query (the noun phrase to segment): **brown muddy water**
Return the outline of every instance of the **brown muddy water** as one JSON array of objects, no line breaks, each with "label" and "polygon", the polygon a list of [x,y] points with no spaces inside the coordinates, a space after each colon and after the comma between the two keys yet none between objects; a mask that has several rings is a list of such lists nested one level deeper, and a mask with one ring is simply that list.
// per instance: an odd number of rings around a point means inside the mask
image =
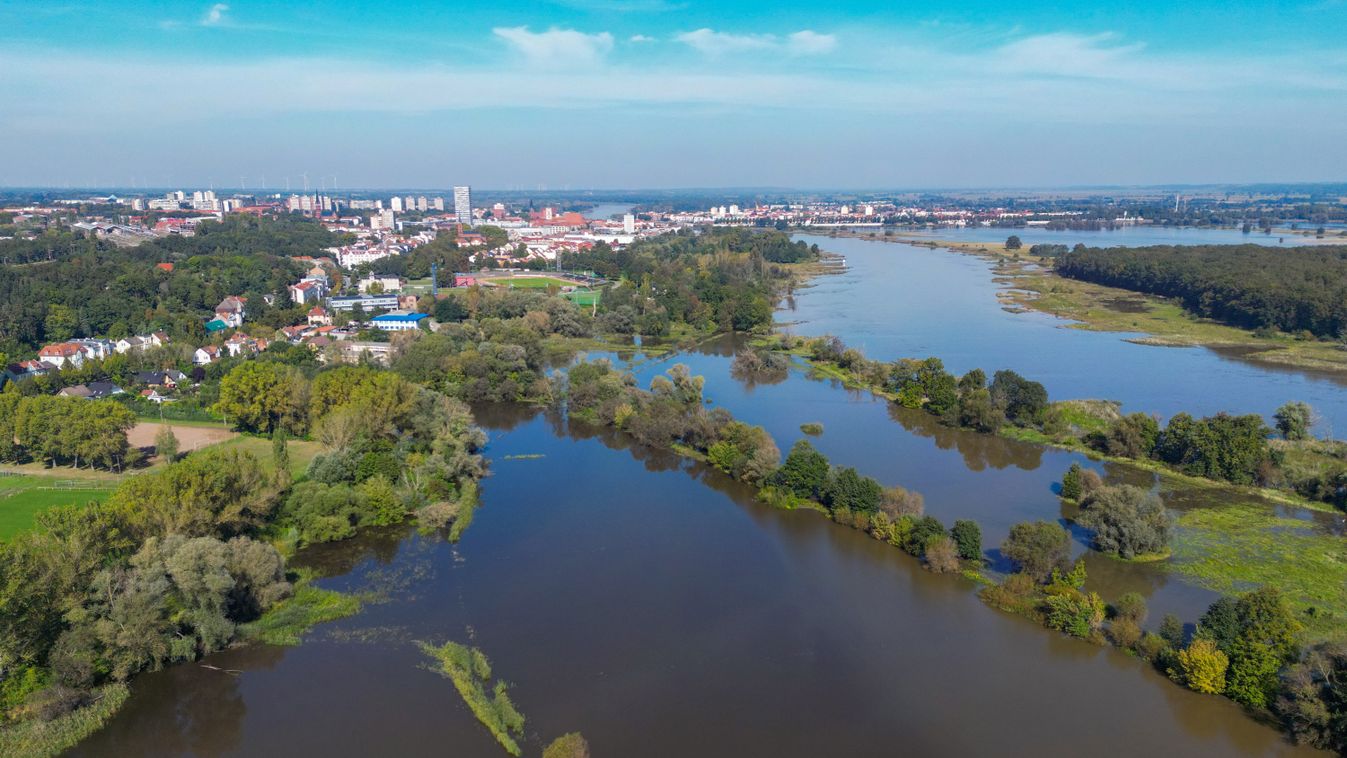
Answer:
[{"label": "brown muddy water", "polygon": [[[80,756],[174,755],[491,756],[504,754],[464,706],[450,682],[427,669],[414,640],[467,642],[482,648],[528,718],[525,755],[537,755],[549,739],[575,729],[587,735],[596,756],[1187,755],[1286,755],[1299,752],[1225,700],[1187,692],[1127,655],[1065,638],[982,605],[965,578],[931,575],[902,553],[809,512],[782,512],[760,505],[743,487],[712,471],[531,411],[483,408],[478,418],[490,431],[493,466],[476,519],[458,546],[408,530],[385,531],[304,552],[303,561],[330,575],[324,586],[382,594],[357,616],[320,627],[298,648],[249,647],[211,656],[206,663],[237,674],[187,664],[139,677],[130,702],[109,726],[71,753]],[[775,386],[817,387],[951,462],[944,465],[964,472],[966,501],[930,510],[960,510],[979,499],[1016,511],[982,476],[993,471],[1031,475],[1044,469],[1042,458],[1013,446],[958,450],[960,444],[910,433],[866,402],[800,377]],[[827,439],[845,437],[835,417],[824,416]],[[1040,507],[1056,508],[1055,498],[1039,496]],[[505,461],[508,454],[545,457]]]}]

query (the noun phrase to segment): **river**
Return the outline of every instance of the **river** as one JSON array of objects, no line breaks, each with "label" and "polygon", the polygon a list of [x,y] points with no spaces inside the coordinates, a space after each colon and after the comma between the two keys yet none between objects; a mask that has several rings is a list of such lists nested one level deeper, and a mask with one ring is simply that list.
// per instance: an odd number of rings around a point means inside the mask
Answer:
[{"label": "river", "polygon": [[1144,335],[1071,329],[1068,321],[1035,311],[1016,313],[1005,310],[995,295],[1001,287],[989,261],[979,257],[901,243],[800,235],[801,239],[847,257],[846,273],[817,278],[813,287],[801,291],[777,318],[792,324],[786,330],[808,335],[835,334],[875,359],[937,356],[956,374],[979,366],[989,373],[1007,367],[1044,384],[1054,399],[1106,398],[1122,401],[1125,409],[1169,416],[1181,410],[1204,415],[1221,411],[1270,414],[1290,399],[1308,402],[1322,418],[1318,432],[1325,435],[1347,428],[1347,379],[1344,374],[1283,367],[1247,359],[1231,352],[1205,348],[1144,345],[1126,341]]},{"label": "river", "polygon": [[610,220],[613,216],[626,213],[636,206],[631,204],[617,203],[600,203],[587,210],[582,214],[586,219],[595,220]]},{"label": "river", "polygon": [[[1296,752],[1229,702],[1177,688],[1134,658],[1062,637],[983,606],[964,579],[928,574],[900,552],[808,512],[784,513],[759,505],[742,487],[718,474],[665,455],[627,450],[619,437],[570,428],[540,413],[486,408],[478,417],[491,431],[492,476],[483,487],[483,506],[459,545],[397,529],[307,551],[303,561],[335,576],[324,584],[342,589],[380,588],[388,600],[319,630],[299,648],[248,647],[209,657],[208,664],[241,672],[234,675],[189,664],[138,677],[132,699],[110,725],[74,751],[74,755],[503,755],[445,679],[427,669],[412,640],[472,642],[486,652],[527,719],[526,755],[565,731],[582,730],[598,756],[1041,755],[1086,750],[1093,755],[1270,755]],[[507,455],[543,455],[530,460],[503,460]]]},{"label": "river", "polygon": [[[583,731],[597,756],[1038,755],[1307,755],[1224,699],[1189,693],[1132,656],[1070,639],[984,606],[966,578],[932,575],[906,554],[809,512],[782,512],[756,503],[746,488],[713,471],[535,410],[486,406],[475,411],[488,433],[492,475],[482,483],[482,506],[458,546],[405,528],[368,532],[352,541],[306,549],[297,561],[320,572],[322,586],[379,594],[359,615],[321,626],[298,648],[250,646],[211,656],[205,663],[234,673],[188,664],[140,676],[127,706],[73,755],[504,755],[446,679],[428,670],[414,641],[460,641],[482,648],[528,718],[525,755],[565,731]],[[679,361],[706,378],[706,400],[770,431],[784,450],[799,436],[801,422],[825,424],[815,444],[836,462],[924,494],[928,512],[948,524],[958,517],[979,520],[992,567],[1003,567],[995,549],[1013,522],[1064,515],[1051,487],[1079,455],[938,426],[931,418],[793,371],[769,380],[734,378],[729,367],[740,340],[727,337],[680,356],[626,356],[642,384]],[[799,292],[780,320],[802,320],[794,329],[836,333],[878,356],[940,354],[955,368],[997,339],[961,346],[987,329],[1058,352],[1085,334],[1099,354],[1135,348],[1147,356],[1187,355],[1269,380],[1289,378],[1200,350],[1141,348],[1109,335],[1057,329],[1049,317],[1001,312],[986,263],[975,257],[857,240],[827,240],[827,247],[847,254],[852,269]],[[1154,564],[1123,563],[1088,553],[1089,586],[1110,599],[1132,590],[1148,596],[1151,629],[1167,611],[1192,621],[1215,596]],[[1046,372],[1022,367],[1062,396],[1115,395],[1089,387],[1099,372]],[[1165,486],[1166,503],[1175,510],[1206,507],[1225,495]],[[1154,476],[1121,465],[1102,468],[1111,480],[1153,485]],[[1129,405],[1164,412],[1163,391],[1124,396]],[[1335,517],[1300,513],[1314,528],[1341,528]],[[1085,554],[1085,536],[1076,534],[1075,552]]]}]

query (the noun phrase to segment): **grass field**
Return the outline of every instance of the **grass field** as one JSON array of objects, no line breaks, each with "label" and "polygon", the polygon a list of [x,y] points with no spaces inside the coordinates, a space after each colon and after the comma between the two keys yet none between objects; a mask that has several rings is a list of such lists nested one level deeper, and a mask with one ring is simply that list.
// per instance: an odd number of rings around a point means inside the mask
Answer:
[{"label": "grass field", "polygon": [[[214,447],[221,449],[233,448],[250,452],[261,462],[263,469],[269,472],[272,470],[272,440],[263,437],[237,436]],[[288,443],[291,473],[296,475],[306,470],[312,460],[321,450],[321,444],[314,441],[291,439]]]},{"label": "grass field", "polygon": [[491,277],[480,280],[482,284],[488,284],[496,286],[533,289],[543,289],[554,286],[559,288],[577,285],[573,282],[553,277],[541,276],[510,276],[508,277]]},{"label": "grass field", "polygon": [[[0,476],[0,541],[8,540],[18,533],[32,528],[36,514],[58,505],[81,504],[106,499],[126,475],[88,469],[48,468],[40,463],[7,466],[6,470],[19,473],[11,476]],[[266,471],[272,468],[272,442],[265,438],[243,436],[220,427],[183,429],[175,424],[174,429],[185,450],[206,447],[231,447],[248,451],[257,457]],[[290,467],[294,475],[303,472],[321,449],[318,442],[291,439],[289,443]],[[140,436],[148,435],[151,440],[157,429],[140,429]],[[163,464],[160,460],[144,471],[153,471]]]},{"label": "grass field", "polygon": [[579,306],[587,307],[591,307],[600,302],[601,296],[601,292],[597,290],[576,290],[576,291],[564,294],[563,297],[567,298]]},{"label": "grass field", "polygon": [[[32,528],[36,514],[58,505],[81,504],[105,499],[116,486],[116,480],[112,476],[101,482],[93,479],[74,480],[61,475],[49,476],[20,475],[0,477],[0,541],[8,540],[17,534]],[[76,487],[66,486],[73,481],[80,481]]]}]

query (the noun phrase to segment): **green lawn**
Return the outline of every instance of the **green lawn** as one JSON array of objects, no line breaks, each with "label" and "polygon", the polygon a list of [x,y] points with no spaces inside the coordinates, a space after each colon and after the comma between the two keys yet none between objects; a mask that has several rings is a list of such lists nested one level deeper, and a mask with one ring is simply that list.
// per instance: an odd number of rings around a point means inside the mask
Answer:
[{"label": "green lawn", "polygon": [[[235,448],[250,452],[260,461],[264,470],[271,472],[273,458],[272,441],[264,437],[242,435],[230,440],[216,444],[206,449],[216,449]],[[315,441],[289,439],[288,444],[291,471],[295,476],[306,470],[312,460],[322,449],[321,444]]]},{"label": "green lawn", "polygon": [[562,295],[577,305],[585,307],[591,307],[600,301],[601,293],[597,290],[579,290]]},{"label": "green lawn", "polygon": [[490,283],[498,286],[520,288],[541,289],[554,286],[558,288],[577,285],[573,282],[552,277],[540,276],[523,277],[518,275],[511,277],[492,278],[482,279],[483,283]]},{"label": "green lawn", "polygon": [[110,478],[107,486],[92,486],[87,482],[82,482],[80,489],[61,489],[59,483],[72,481],[60,476],[31,476],[25,475],[0,477],[0,541],[11,539],[17,534],[32,528],[36,514],[57,505],[82,504],[107,498],[115,486]]}]

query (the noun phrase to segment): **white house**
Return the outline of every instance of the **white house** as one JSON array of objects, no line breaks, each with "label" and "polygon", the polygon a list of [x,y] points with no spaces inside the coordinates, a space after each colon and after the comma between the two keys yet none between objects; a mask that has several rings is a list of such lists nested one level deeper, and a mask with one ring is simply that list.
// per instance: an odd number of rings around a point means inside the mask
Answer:
[{"label": "white house", "polygon": [[206,365],[214,362],[220,358],[220,348],[213,345],[207,345],[199,348],[193,353],[193,363],[196,365]]}]

